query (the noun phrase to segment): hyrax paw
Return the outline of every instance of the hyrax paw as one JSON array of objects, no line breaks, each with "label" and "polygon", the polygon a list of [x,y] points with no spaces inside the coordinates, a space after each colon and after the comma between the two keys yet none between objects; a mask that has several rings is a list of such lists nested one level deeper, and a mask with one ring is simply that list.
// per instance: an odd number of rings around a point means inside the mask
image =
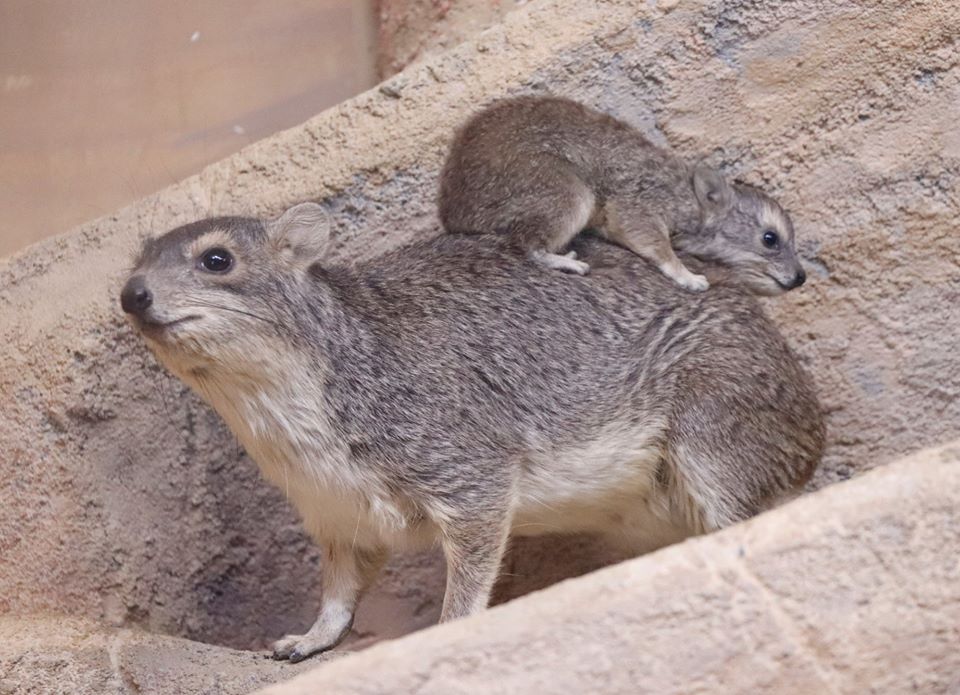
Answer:
[{"label": "hyrax paw", "polygon": [[671,273],[667,273],[676,283],[685,289],[695,292],[702,292],[710,286],[710,282],[703,275],[699,275],[692,273],[684,268],[684,272],[677,274]]},{"label": "hyrax paw", "polygon": [[308,635],[288,635],[273,644],[272,658],[278,660],[288,660],[292,663],[297,663],[315,654],[333,647],[329,640],[322,640]]},{"label": "hyrax paw", "polygon": [[577,260],[577,253],[574,251],[570,251],[561,257],[565,259],[559,267],[562,270],[566,270],[581,275],[586,275],[589,273],[590,267],[588,263]]},{"label": "hyrax paw", "polygon": [[531,252],[530,256],[533,260],[548,268],[561,271],[574,273],[580,275],[585,275],[589,273],[590,268],[589,264],[576,259],[576,252],[572,251],[562,255],[551,253],[544,251],[538,250]]},{"label": "hyrax paw", "polygon": [[678,281],[680,284],[687,289],[698,292],[702,292],[709,288],[709,282],[705,276],[691,273],[688,276]]},{"label": "hyrax paw", "polygon": [[301,635],[288,635],[274,642],[272,656],[275,659],[287,659],[291,653],[295,650],[297,645],[305,636]]},{"label": "hyrax paw", "polygon": [[680,286],[691,291],[701,292],[709,288],[709,282],[705,276],[693,273],[681,263],[677,259],[661,263],[659,267],[661,272]]}]

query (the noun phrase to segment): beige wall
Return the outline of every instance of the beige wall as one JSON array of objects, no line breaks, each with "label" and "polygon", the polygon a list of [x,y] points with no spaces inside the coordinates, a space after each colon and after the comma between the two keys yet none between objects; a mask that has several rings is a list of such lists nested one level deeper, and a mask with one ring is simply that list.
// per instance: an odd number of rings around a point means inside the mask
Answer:
[{"label": "beige wall", "polygon": [[276,131],[295,126],[320,111],[374,85],[378,75],[390,75],[423,55],[452,45],[501,18],[519,0],[303,0],[207,2],[143,0],[86,2],[51,0],[40,3],[0,0],[0,219],[0,257],[113,210],[187,176],[202,167]]},{"label": "beige wall", "polygon": [[113,210],[184,177],[204,166],[276,131],[292,126],[374,84],[374,12],[367,1],[309,0],[198,2],[187,0],[94,0],[0,1],[0,256]]}]

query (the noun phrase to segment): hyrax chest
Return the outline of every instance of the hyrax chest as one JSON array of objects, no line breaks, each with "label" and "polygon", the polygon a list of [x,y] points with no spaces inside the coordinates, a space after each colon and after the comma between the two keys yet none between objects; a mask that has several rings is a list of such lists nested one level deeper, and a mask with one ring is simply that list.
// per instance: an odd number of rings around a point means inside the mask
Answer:
[{"label": "hyrax chest", "polygon": [[284,493],[300,514],[309,533],[315,537],[327,541],[341,540],[364,547],[387,545],[421,545],[432,540],[432,530],[407,501],[392,495],[376,468],[359,466],[350,456],[348,443],[339,436],[328,415],[329,411],[318,392],[260,384],[232,384],[226,387],[202,389],[267,479]]}]

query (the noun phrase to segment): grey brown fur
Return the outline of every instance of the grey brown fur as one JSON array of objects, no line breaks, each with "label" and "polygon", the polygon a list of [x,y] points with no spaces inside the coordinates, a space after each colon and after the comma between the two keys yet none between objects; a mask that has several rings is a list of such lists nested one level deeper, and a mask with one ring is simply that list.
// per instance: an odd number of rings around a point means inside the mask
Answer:
[{"label": "grey brown fur", "polygon": [[[453,233],[501,233],[510,237],[521,249],[546,266],[584,274],[590,266],[572,252],[560,254],[584,227],[593,227],[609,239],[650,260],[680,285],[696,291],[708,288],[706,277],[692,273],[678,258],[674,249],[733,269],[745,286],[760,294],[777,294],[802,284],[806,276],[795,253],[793,225],[788,215],[776,201],[755,188],[739,184],[729,185],[720,174],[708,168],[692,166],[665,150],[653,146],[638,130],[621,121],[570,100],[548,97],[520,97],[498,101],[471,118],[456,134],[440,179],[439,209],[444,228]],[[763,242],[764,232],[776,233],[778,242],[772,249]]]},{"label": "grey brown fur", "polygon": [[[642,259],[594,237],[576,239],[573,249],[594,269],[589,277],[569,277],[532,262],[498,236],[445,235],[349,268],[312,262],[324,253],[316,231],[319,207],[304,203],[273,223],[243,218],[210,218],[172,231],[147,245],[122,294],[122,305],[159,359],[218,410],[268,479],[285,491],[325,550],[323,608],[310,632],[277,641],[275,656],[297,660],[333,646],[348,632],[357,601],[392,549],[440,542],[449,567],[443,621],[481,610],[486,605],[510,534],[598,532],[619,543],[649,548],[743,520],[797,489],[809,478],[821,455],[825,430],[811,383],[780,335],[750,295],[721,284],[693,298]],[[224,248],[236,259],[227,272],[208,272],[199,263],[209,248]]]}]

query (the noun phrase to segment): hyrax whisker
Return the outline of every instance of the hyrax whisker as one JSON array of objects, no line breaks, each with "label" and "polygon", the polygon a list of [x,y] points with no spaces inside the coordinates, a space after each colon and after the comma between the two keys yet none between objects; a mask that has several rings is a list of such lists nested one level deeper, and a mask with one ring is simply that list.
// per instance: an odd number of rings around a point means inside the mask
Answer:
[{"label": "hyrax whisker", "polygon": [[273,320],[249,311],[205,301],[194,296],[187,296],[187,299],[193,304],[197,306],[214,309],[237,313],[251,317],[272,325],[280,329],[281,325],[277,322]]},{"label": "hyrax whisker", "polygon": [[153,384],[156,391],[160,399],[166,417],[169,422],[173,422],[169,409],[163,382],[163,377],[158,374],[155,377]]}]

